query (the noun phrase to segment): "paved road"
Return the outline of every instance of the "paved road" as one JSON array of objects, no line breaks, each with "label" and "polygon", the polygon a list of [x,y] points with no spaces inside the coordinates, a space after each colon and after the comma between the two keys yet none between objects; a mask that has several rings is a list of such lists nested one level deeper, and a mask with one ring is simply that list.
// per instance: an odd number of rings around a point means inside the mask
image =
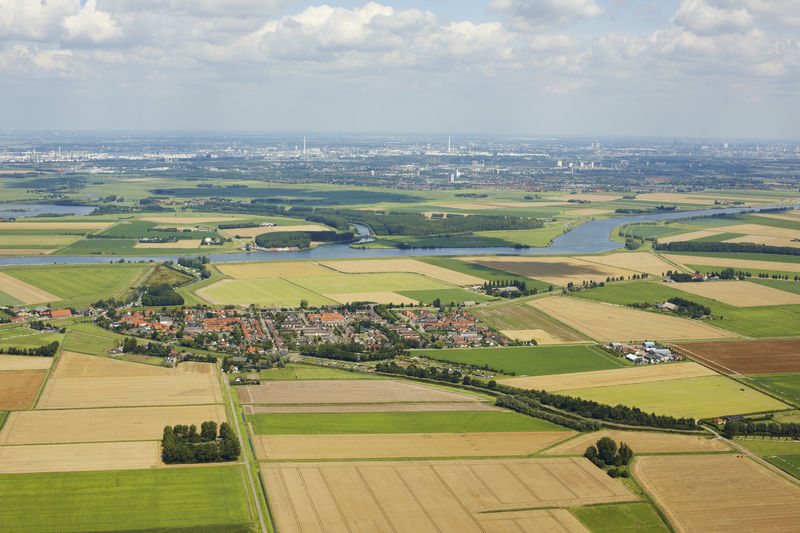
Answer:
[{"label": "paved road", "polygon": [[[262,533],[268,533],[260,505],[260,499],[253,478],[241,430],[237,419],[235,423],[242,453],[252,493],[254,499]],[[223,379],[228,393],[230,405],[232,410],[233,416],[236,417],[237,415],[232,398],[232,394],[228,380],[227,380],[223,374]]]}]

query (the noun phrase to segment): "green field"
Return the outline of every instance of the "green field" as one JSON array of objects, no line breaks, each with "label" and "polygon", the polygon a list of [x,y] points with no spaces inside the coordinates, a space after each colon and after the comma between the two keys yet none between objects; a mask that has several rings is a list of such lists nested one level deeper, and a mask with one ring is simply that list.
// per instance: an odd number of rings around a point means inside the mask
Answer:
[{"label": "green field", "polygon": [[776,262],[796,263],[800,262],[800,256],[780,254],[743,253],[729,252],[669,252],[670,254],[688,256],[692,256],[713,257],[729,259],[754,260]]},{"label": "green field", "polygon": [[331,380],[372,379],[381,379],[379,376],[317,366],[290,363],[282,368],[276,368],[260,371],[261,379],[269,381],[274,380]]},{"label": "green field", "polygon": [[294,307],[299,305],[302,299],[312,306],[335,305],[335,302],[316,293],[283,279],[267,279],[265,280],[237,280],[227,281],[204,288],[197,296],[210,299],[213,303],[246,305],[255,304],[270,307]]},{"label": "green field", "polygon": [[755,283],[792,293],[800,294],[800,283],[792,280],[782,280],[760,279],[750,279]]},{"label": "green field", "polygon": [[620,404],[637,407],[646,412],[681,417],[707,418],[717,416],[763,412],[767,411],[787,409],[787,405],[726,377],[720,376],[709,376],[683,379],[558,391],[559,394],[578,397],[611,405]]},{"label": "green field", "polygon": [[205,525],[208,531],[245,530],[251,521],[240,466],[222,466],[218,467],[178,468],[99,472],[52,473],[42,474],[0,474],[0,499],[3,503],[0,515],[0,530],[7,532],[46,532],[111,531],[184,528],[200,532]]},{"label": "green field", "polygon": [[747,380],[752,382],[759,388],[763,389],[771,394],[778,396],[796,405],[800,405],[800,374],[769,374],[748,376]]},{"label": "green field", "polygon": [[791,454],[787,455],[780,455],[766,458],[767,461],[772,464],[796,478],[800,478],[800,454]]},{"label": "green field", "polygon": [[21,305],[23,302],[9,295],[4,292],[0,291],[0,306],[14,306]]},{"label": "green field", "polygon": [[468,364],[480,367],[485,365],[504,372],[528,375],[542,375],[613,369],[631,365],[623,359],[611,356],[597,347],[584,345],[566,346],[486,348],[432,350],[415,350],[411,354],[424,356],[434,359]]},{"label": "green field", "polygon": [[593,505],[570,509],[571,513],[579,520],[593,533],[635,532],[640,533],[666,533],[670,531],[653,507],[648,502],[604,505]]},{"label": "green field", "polygon": [[164,284],[174,286],[189,282],[194,278],[191,276],[164,266],[159,265],[154,270],[144,281],[143,284],[149,287]]},{"label": "green field", "polygon": [[38,334],[12,338],[8,338],[0,339],[0,347],[4,348],[11,347],[17,347],[24,348],[37,347],[48,344],[54,341],[62,342],[64,335],[57,333],[36,333]]},{"label": "green field", "polygon": [[800,454],[800,442],[786,440],[764,439],[756,436],[751,438],[738,438],[734,440],[739,443],[745,446],[757,454],[763,457],[774,455],[789,455]]},{"label": "green field", "polygon": [[424,262],[480,278],[489,281],[505,281],[509,280],[516,281],[525,282],[530,289],[536,288],[542,290],[548,289],[550,285],[544,282],[525,277],[477,264],[467,262],[451,257],[427,257],[418,259]]},{"label": "green field", "polygon": [[466,301],[470,301],[480,303],[495,299],[482,294],[458,288],[452,288],[450,289],[397,291],[398,293],[421,302],[427,305],[431,305],[434,300],[438,298],[443,306],[452,303],[458,304]]},{"label": "green field", "polygon": [[314,292],[321,294],[351,293],[362,292],[385,291],[430,290],[437,290],[452,289],[452,286],[421,275],[406,273],[378,273],[352,274],[332,273],[328,274],[293,278],[287,276],[287,280]]},{"label": "green field", "polygon": [[90,333],[71,329],[67,333],[62,348],[64,350],[99,356],[107,356],[109,351],[116,347],[124,340],[123,336],[114,334],[96,326],[90,325],[100,331]]},{"label": "green field", "polygon": [[113,296],[138,278],[144,268],[151,267],[139,264],[115,264],[113,265],[59,265],[16,267],[3,268],[3,272],[55,295],[64,300],[84,299],[89,296],[98,299]]},{"label": "green field", "polygon": [[340,434],[409,433],[455,433],[480,432],[558,431],[564,428],[543,420],[512,412],[481,412],[426,412],[404,413],[348,413],[264,414],[248,415],[247,420],[253,423],[253,429],[256,434]]},{"label": "green field", "polygon": [[524,245],[532,247],[545,247],[550,245],[555,238],[566,231],[568,227],[561,224],[546,226],[542,228],[525,230],[499,230],[481,231],[475,232],[476,235],[484,237],[502,239],[511,243]]}]

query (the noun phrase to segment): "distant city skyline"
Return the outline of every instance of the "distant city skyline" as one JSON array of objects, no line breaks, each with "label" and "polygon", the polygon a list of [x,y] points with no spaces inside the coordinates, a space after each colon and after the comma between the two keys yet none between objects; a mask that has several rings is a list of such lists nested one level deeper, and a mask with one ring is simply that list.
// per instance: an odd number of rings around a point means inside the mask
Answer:
[{"label": "distant city skyline", "polygon": [[800,139],[800,4],[794,0],[485,0],[468,2],[403,0],[313,2],[285,0],[136,0],[7,0],[0,5],[0,130],[160,130],[425,133],[457,136],[462,134],[743,139]]}]

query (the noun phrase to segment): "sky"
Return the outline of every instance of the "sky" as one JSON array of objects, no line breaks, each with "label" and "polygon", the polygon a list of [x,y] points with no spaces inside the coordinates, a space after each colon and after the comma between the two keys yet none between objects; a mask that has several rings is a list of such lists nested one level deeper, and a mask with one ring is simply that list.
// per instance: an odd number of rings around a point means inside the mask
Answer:
[{"label": "sky", "polygon": [[571,135],[800,140],[800,0],[402,0],[315,2],[284,0],[0,0],[0,130],[159,130],[420,133],[552,136]]}]

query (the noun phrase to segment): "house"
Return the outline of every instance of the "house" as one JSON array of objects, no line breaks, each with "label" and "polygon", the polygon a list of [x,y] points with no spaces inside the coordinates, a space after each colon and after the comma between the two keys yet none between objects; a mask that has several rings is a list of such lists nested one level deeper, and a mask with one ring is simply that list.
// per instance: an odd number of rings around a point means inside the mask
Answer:
[{"label": "house", "polygon": [[57,310],[53,310],[49,312],[49,317],[53,319],[60,318],[64,318],[71,317],[72,315],[71,311],[68,309],[59,309]]},{"label": "house", "polygon": [[668,302],[663,302],[665,303],[661,303],[657,304],[657,308],[661,310],[671,311],[673,312],[675,311],[680,307],[675,304]]}]

